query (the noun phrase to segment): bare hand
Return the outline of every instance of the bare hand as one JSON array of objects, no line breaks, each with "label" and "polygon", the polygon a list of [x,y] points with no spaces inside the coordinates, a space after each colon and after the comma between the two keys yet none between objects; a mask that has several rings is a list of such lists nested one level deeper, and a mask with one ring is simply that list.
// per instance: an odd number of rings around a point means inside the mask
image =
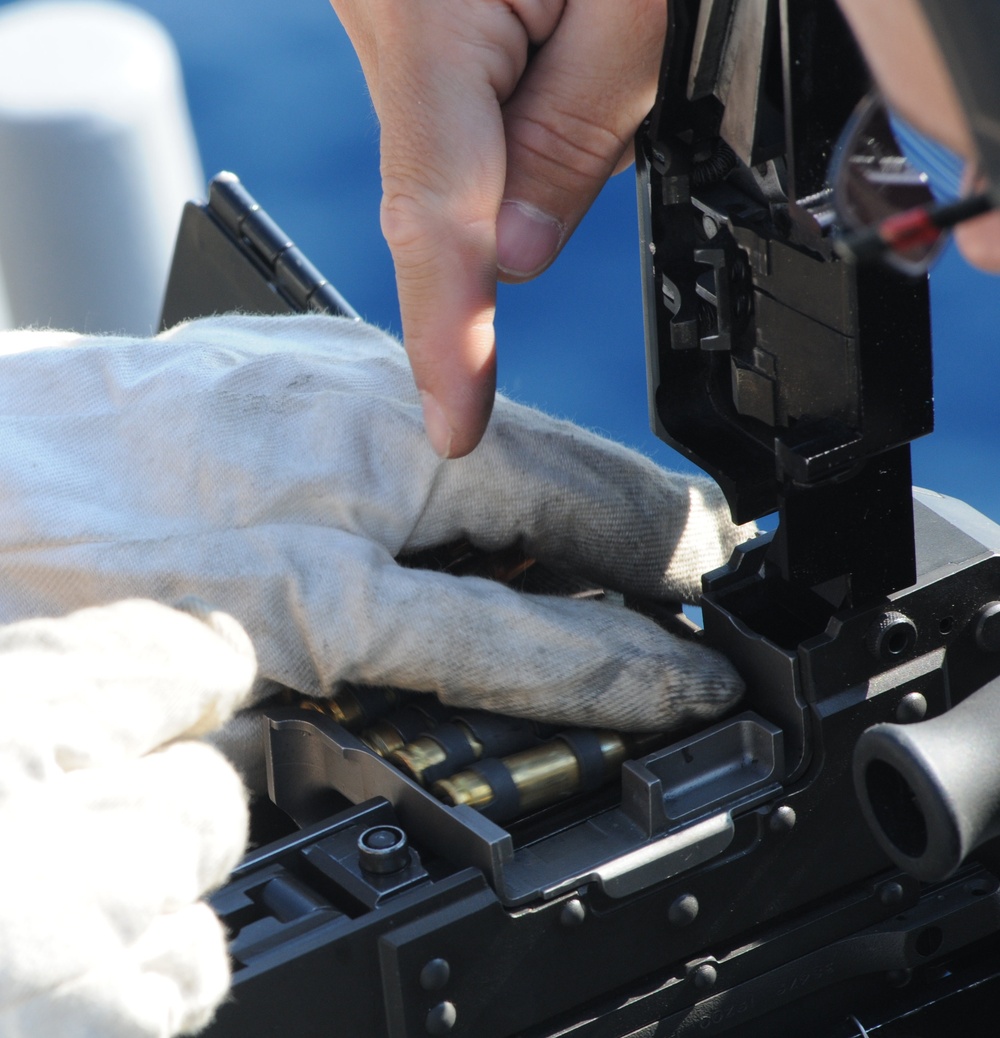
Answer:
[{"label": "bare hand", "polygon": [[381,125],[382,227],[395,262],[405,344],[423,401],[426,428],[433,446],[442,456],[464,456],[480,441],[491,411],[495,382],[495,280],[524,281],[543,271],[554,259],[609,176],[630,160],[630,139],[653,102],[666,22],[665,0],[340,0],[331,0],[359,55]]}]

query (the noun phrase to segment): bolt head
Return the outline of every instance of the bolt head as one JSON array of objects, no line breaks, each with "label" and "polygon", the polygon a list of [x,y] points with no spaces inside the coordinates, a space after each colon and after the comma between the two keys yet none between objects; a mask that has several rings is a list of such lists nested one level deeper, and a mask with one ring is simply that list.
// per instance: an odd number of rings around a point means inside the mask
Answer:
[{"label": "bolt head", "polygon": [[586,908],[582,901],[578,898],[572,898],[563,905],[560,912],[559,919],[561,925],[567,928],[573,928],[582,924],[586,917]]},{"label": "bolt head", "polygon": [[377,827],[366,830],[362,835],[361,839],[367,849],[376,850],[381,850],[389,848],[395,845],[399,839],[398,831],[387,827]]},{"label": "bolt head", "polygon": [[794,808],[788,805],[781,805],[772,812],[769,819],[769,826],[772,832],[779,833],[788,832],[792,830],[796,824],[797,818]]},{"label": "bolt head", "polygon": [[444,1001],[431,1009],[426,1016],[425,1027],[428,1034],[435,1036],[441,1036],[449,1034],[454,1027],[457,1019],[457,1011],[455,1006],[452,1002]]},{"label": "bolt head", "polygon": [[881,885],[878,891],[879,901],[886,906],[890,906],[898,904],[903,900],[904,894],[904,890],[901,884],[895,881],[890,881]]},{"label": "bolt head", "polygon": [[668,919],[672,925],[680,927],[688,925],[694,921],[698,914],[700,908],[698,900],[693,894],[685,893],[676,898],[668,910]]},{"label": "bolt head", "polygon": [[426,963],[421,971],[419,980],[421,988],[426,991],[435,991],[444,988],[450,979],[450,964],[444,958],[435,958]]},{"label": "bolt head", "polygon": [[380,825],[369,828],[362,832],[358,840],[359,863],[363,871],[378,875],[385,875],[400,871],[408,866],[411,860],[406,833],[396,826]]},{"label": "bolt head", "polygon": [[895,717],[899,723],[913,723],[921,720],[926,716],[928,705],[926,698],[921,692],[913,691],[903,696],[896,708]]},{"label": "bolt head", "polygon": [[974,621],[974,634],[977,647],[984,652],[994,653],[1000,651],[1000,602],[990,602],[980,609]]}]

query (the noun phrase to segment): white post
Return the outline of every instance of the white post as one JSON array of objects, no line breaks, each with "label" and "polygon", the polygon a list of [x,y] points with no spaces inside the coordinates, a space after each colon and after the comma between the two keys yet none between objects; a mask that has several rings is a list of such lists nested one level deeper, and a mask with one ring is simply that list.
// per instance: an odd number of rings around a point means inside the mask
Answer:
[{"label": "white post", "polygon": [[16,327],[36,325],[100,332],[151,333],[157,320],[183,202],[204,194],[204,180],[186,103],[178,59],[172,41],[159,23],[144,13],[120,3],[66,0],[15,3],[0,9],[0,265],[5,281],[10,323]]},{"label": "white post", "polygon": [[13,321],[10,314],[9,304],[7,300],[4,278],[2,268],[0,268],[0,331],[13,327]]}]

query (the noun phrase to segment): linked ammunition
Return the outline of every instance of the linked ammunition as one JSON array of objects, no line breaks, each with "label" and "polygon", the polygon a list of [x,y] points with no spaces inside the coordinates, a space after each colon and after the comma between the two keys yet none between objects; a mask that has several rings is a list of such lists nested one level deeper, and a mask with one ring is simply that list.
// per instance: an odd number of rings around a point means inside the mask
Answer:
[{"label": "linked ammunition", "polygon": [[388,759],[425,786],[454,773],[483,758],[502,756],[537,744],[552,734],[553,729],[531,721],[477,711],[467,711],[452,717],[449,721],[392,753]]},{"label": "linked ammunition", "polygon": [[[433,695],[411,693],[388,687],[345,684],[333,699],[298,699],[299,706],[323,713],[359,736],[374,753],[390,761],[426,787],[485,758],[499,758],[536,746],[555,733],[554,727],[473,710],[456,713],[445,707]],[[519,543],[488,553],[463,540],[396,558],[401,566],[432,569],[458,576],[474,576],[498,581],[528,593],[561,595],[568,597],[602,597],[603,590],[590,583],[552,573],[527,554]]]},{"label": "linked ammunition", "polygon": [[410,700],[402,707],[366,728],[359,734],[362,741],[379,756],[387,758],[413,740],[431,731],[450,718],[451,712],[432,695],[419,695]]},{"label": "linked ammunition", "polygon": [[349,731],[358,732],[365,728],[378,718],[398,707],[407,694],[401,690],[384,686],[362,686],[345,684],[338,689],[335,697],[328,699],[301,699],[298,704],[301,708],[317,711],[330,717]]},{"label": "linked ammunition", "polygon": [[618,775],[621,764],[632,756],[651,749],[663,739],[658,735],[633,736],[604,730],[572,730],[561,734],[549,742],[497,759],[484,759],[466,770],[435,782],[430,789],[437,797],[452,806],[464,804],[476,808],[496,822],[508,821],[577,793],[597,788]]}]

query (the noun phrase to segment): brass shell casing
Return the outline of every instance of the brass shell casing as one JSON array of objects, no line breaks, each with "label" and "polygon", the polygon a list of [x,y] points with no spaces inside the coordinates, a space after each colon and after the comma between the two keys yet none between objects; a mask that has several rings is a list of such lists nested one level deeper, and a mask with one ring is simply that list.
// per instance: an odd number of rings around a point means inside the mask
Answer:
[{"label": "brass shell casing", "polygon": [[[428,770],[446,762],[448,758],[447,751],[429,734],[419,738],[393,751],[389,756],[392,763],[406,772],[423,785],[424,777]],[[457,720],[455,727],[467,741],[471,751],[477,760],[482,757],[483,747],[466,726]]]},{"label": "brass shell casing", "polygon": [[[566,741],[557,738],[549,742],[502,758],[500,762],[505,768],[518,791],[520,810],[524,813],[552,804],[577,792],[581,786],[581,769],[576,755]],[[433,784],[432,792],[451,806],[463,804],[480,809],[487,807],[494,800],[494,793],[488,782],[475,771],[464,771]],[[599,731],[600,749],[606,777],[610,778],[627,757],[632,745],[627,737],[611,731]]]},{"label": "brass shell casing", "polygon": [[[298,704],[304,709],[312,710],[325,714],[349,731],[356,732],[362,729],[367,722],[371,712],[371,705],[366,708],[350,685],[341,686],[334,698],[314,699],[304,699]],[[378,712],[386,713],[398,706],[402,699],[402,692],[393,688],[384,687],[376,689],[365,689],[370,697],[377,696],[381,701],[378,705]]]},{"label": "brass shell casing", "polygon": [[379,756],[387,759],[405,745],[403,738],[391,724],[385,721],[377,721],[360,733],[361,740],[375,753]]}]

